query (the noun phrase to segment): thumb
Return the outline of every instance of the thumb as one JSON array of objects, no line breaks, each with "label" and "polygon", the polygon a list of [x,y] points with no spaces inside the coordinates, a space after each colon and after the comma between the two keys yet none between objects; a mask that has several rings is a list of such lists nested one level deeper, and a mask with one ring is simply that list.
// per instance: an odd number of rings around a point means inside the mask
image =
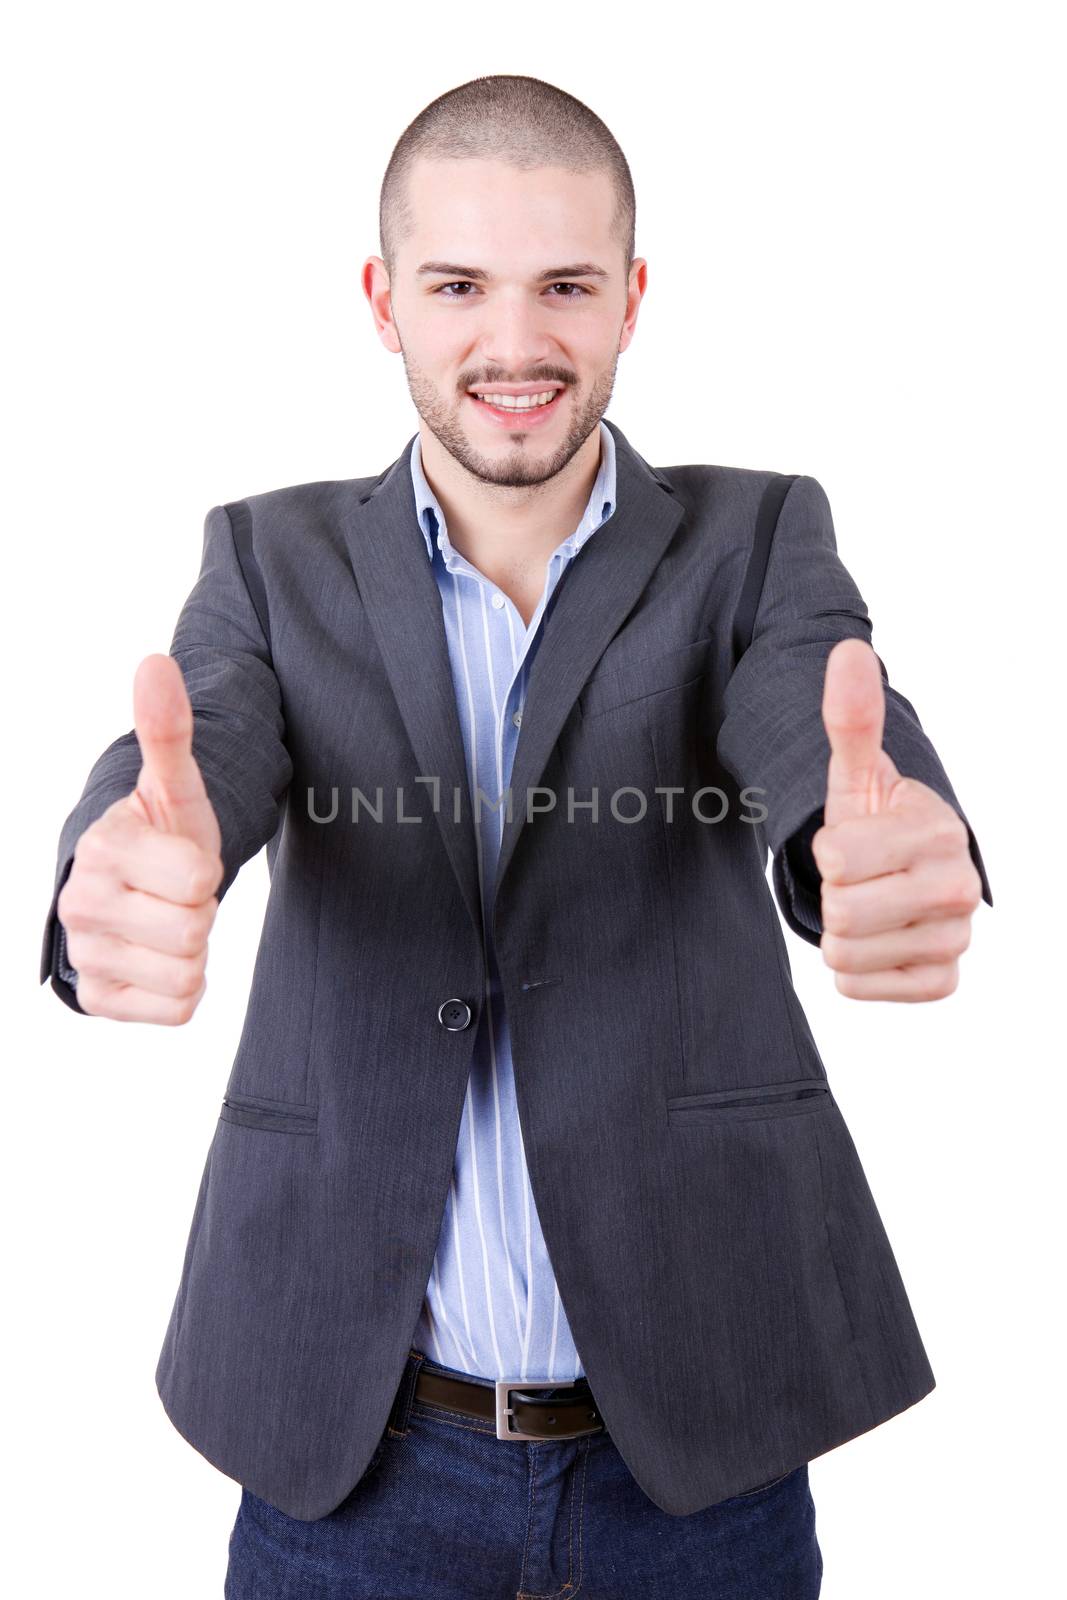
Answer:
[{"label": "thumb", "polygon": [[885,698],[879,660],[870,644],[852,637],[838,642],[828,655],[822,705],[822,718],[830,746],[824,821],[829,826],[848,819],[870,815],[884,809],[892,784],[899,776],[889,756],[882,749],[885,715]]},{"label": "thumb", "polygon": [[178,661],[169,655],[153,654],[141,661],[134,678],[134,726],[143,761],[133,798],[147,821],[160,831],[188,837],[211,853],[219,853],[221,841],[217,821],[192,749],[194,715]]}]

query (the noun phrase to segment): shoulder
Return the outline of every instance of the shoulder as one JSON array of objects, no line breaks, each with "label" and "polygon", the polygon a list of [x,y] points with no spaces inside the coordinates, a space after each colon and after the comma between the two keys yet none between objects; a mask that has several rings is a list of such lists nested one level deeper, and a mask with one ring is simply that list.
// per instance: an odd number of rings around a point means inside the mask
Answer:
[{"label": "shoulder", "polygon": [[294,570],[343,555],[345,529],[349,526],[353,509],[377,480],[376,476],[347,479],[327,479],[287,485],[221,501],[208,515],[209,525],[214,517],[226,517],[243,565],[250,556],[261,565],[269,580],[292,574]]},{"label": "shoulder", "polygon": [[287,563],[320,548],[340,547],[353,510],[377,480],[376,475],[360,478],[319,480],[284,486],[231,499],[222,503],[238,543],[251,545],[259,559],[277,559]]},{"label": "shoulder", "polygon": [[280,517],[332,514],[355,502],[378,480],[373,476],[336,480],[328,479],[290,485],[233,497],[224,503],[228,506],[246,505],[257,524],[273,522]]},{"label": "shoulder", "polygon": [[825,491],[816,477],[786,469],[763,469],[712,464],[683,464],[656,468],[656,472],[690,513],[751,527],[767,490],[776,484],[783,487],[782,511],[791,514],[826,514],[829,508]]}]

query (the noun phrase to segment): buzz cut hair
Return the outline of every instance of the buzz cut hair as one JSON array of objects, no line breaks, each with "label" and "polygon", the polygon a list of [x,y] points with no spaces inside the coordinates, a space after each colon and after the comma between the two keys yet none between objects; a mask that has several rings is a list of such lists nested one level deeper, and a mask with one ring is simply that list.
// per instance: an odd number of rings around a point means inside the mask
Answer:
[{"label": "buzz cut hair", "polygon": [[617,201],[611,227],[623,250],[626,278],[635,258],[635,194],[629,166],[620,146],[602,120],[580,100],[542,79],[506,74],[478,77],[448,91],[427,105],[403,131],[393,150],[381,185],[379,211],[380,252],[392,281],[399,248],[414,229],[415,219],[408,191],[408,178],[416,160],[477,159],[499,161],[525,171],[551,165],[573,172],[607,171],[611,176]]}]

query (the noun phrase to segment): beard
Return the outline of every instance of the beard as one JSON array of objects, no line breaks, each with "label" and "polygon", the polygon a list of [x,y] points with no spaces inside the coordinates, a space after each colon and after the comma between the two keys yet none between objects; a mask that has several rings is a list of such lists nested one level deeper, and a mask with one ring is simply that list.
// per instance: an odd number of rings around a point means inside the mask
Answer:
[{"label": "beard", "polygon": [[502,433],[503,451],[492,456],[482,453],[468,436],[461,419],[468,399],[466,392],[455,402],[446,399],[401,348],[409,391],[418,415],[452,458],[482,484],[505,488],[533,487],[557,477],[583,445],[606,411],[613,391],[618,355],[608,371],[598,376],[586,397],[575,400],[575,391],[562,374],[548,381],[567,383],[570,415],[563,440],[552,448],[546,457],[538,453],[542,445],[536,433]]}]

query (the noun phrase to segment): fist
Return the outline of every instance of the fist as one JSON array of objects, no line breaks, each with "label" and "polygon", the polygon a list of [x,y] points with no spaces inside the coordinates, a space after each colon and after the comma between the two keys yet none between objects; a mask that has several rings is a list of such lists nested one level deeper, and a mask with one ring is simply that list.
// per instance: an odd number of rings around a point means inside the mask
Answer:
[{"label": "fist", "polygon": [[218,908],[217,891],[224,875],[220,829],[192,751],[193,713],[180,668],[172,656],[156,654],[143,659],[134,678],[134,723],[143,764],[133,793],[113,803],[77,840],[72,868],[57,901],[57,914],[66,932],[68,958],[78,974],[76,995],[84,1012],[114,1019],[175,1025],[189,1021],[205,991],[208,937]]},{"label": "fist", "polygon": [[836,644],[828,657],[821,713],[831,748],[823,826],[812,837],[812,851],[821,875],[822,952],[841,994],[858,999],[922,1001],[944,998],[957,988],[959,959],[970,943],[971,918],[981,898],[981,879],[969,853],[968,830],[956,811],[929,786],[900,774],[882,746],[886,703],[878,658],[868,643],[852,638]]}]

